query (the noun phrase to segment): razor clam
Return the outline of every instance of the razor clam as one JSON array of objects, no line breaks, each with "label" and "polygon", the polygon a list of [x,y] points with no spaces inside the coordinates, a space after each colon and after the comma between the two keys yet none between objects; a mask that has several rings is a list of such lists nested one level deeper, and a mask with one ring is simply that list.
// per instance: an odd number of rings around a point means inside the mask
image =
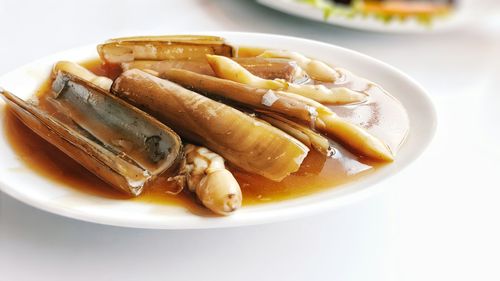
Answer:
[{"label": "razor clam", "polygon": [[293,83],[302,83],[310,79],[305,72],[299,67],[295,61],[284,59],[269,58],[251,57],[234,57],[230,58],[246,69],[251,73],[263,79],[281,79],[288,82]]},{"label": "razor clam", "polygon": [[73,62],[65,61],[58,61],[54,66],[52,72],[52,77],[56,77],[58,72],[61,71],[66,72],[71,74],[95,85],[108,92],[109,92],[113,81],[109,78],[104,76],[98,76],[93,73],[87,69]]},{"label": "razor clam", "polygon": [[151,183],[162,173],[177,168],[178,160],[181,155],[181,144],[179,136],[166,126],[143,112],[126,103],[94,85],[72,74],[59,70],[52,85],[52,93],[38,101],[25,101],[18,98],[13,94],[3,91],[1,95],[20,120],[35,132],[93,173],[117,189],[133,196],[139,195],[145,186]]},{"label": "razor clam", "polygon": [[177,35],[175,36],[144,36],[130,37],[111,39],[97,46],[98,52],[102,60],[108,63],[117,63],[128,62],[136,60],[200,60],[205,61],[205,54],[215,54],[225,56],[231,56],[233,51],[231,46],[225,44],[224,38],[213,36],[187,35]]},{"label": "razor clam", "polygon": [[387,161],[393,161],[393,153],[386,144],[360,127],[348,122],[341,118],[327,107],[315,101],[302,96],[286,92],[269,90],[251,87],[237,82],[199,74],[185,70],[173,69],[159,74],[160,77],[165,78],[182,86],[197,92],[204,94],[218,96],[239,103],[255,110],[269,111],[281,114],[286,117],[302,121],[309,124],[313,128],[338,140],[362,155],[376,160]]},{"label": "razor clam", "polygon": [[280,181],[289,174],[298,170],[309,149],[297,140],[276,128],[222,103],[217,102],[197,93],[193,92],[167,80],[161,79],[138,69],[132,69],[121,74],[115,81],[112,87],[112,93],[136,106],[143,109],[177,131],[182,137],[205,146],[240,168],[276,181]]},{"label": "razor clam", "polygon": [[[308,76],[299,68],[295,62],[283,59],[271,59],[255,57],[247,58],[231,58],[254,75],[264,79],[282,79],[289,82],[300,83],[308,80]],[[135,61],[121,63],[122,70],[124,71],[135,68],[143,70],[149,69],[160,73],[170,69],[183,69],[206,75],[216,76],[211,67],[207,61],[171,60],[164,60],[160,61],[150,60],[133,60]]]},{"label": "razor clam", "polygon": [[272,113],[268,112],[263,112],[265,113],[259,114],[259,118],[265,121],[289,134],[297,139],[303,143],[307,146],[316,150],[327,157],[331,157],[335,153],[335,149],[330,146],[328,139],[304,125],[290,120],[283,117],[277,114]]},{"label": "razor clam", "polygon": [[363,93],[357,92],[345,87],[338,87],[328,88],[323,85],[309,85],[288,83],[287,81],[276,79],[274,80],[264,79],[253,74],[236,62],[226,57],[214,55],[207,55],[207,61],[211,66],[217,77],[245,84],[254,87],[272,90],[278,90],[300,95],[324,104],[334,104],[338,105],[343,104],[358,103],[366,100],[367,95]]},{"label": "razor clam", "polygon": [[282,50],[267,50],[259,55],[259,57],[268,58],[284,58],[296,61],[301,68],[313,79],[320,81],[327,82],[335,82],[340,76],[339,72],[322,61],[311,59],[297,52],[288,51]]}]

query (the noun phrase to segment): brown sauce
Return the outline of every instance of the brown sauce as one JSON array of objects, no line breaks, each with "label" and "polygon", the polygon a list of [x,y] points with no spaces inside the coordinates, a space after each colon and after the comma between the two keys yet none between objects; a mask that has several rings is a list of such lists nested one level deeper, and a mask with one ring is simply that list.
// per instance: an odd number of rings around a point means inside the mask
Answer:
[{"label": "brown sauce", "polygon": [[[194,213],[206,215],[210,213],[199,205],[190,193],[185,191],[177,195],[167,193],[174,187],[157,184],[145,190],[143,194],[136,198],[129,198],[114,189],[89,172],[75,161],[44,140],[33,132],[17,119],[14,114],[7,110],[5,121],[5,135],[20,159],[30,168],[42,176],[76,190],[89,194],[119,200],[135,200],[161,204],[169,204],[182,205]],[[244,205],[279,201],[303,196],[331,188],[357,179],[373,172],[383,164],[370,162],[365,159],[360,159],[337,144],[338,150],[334,158],[327,158],[312,150],[303,163],[299,171],[287,177],[281,182],[274,182],[263,177],[242,171],[228,163],[228,167],[234,174],[242,189],[244,200]],[[364,127],[387,143],[393,151],[397,150],[404,138],[408,129],[408,120],[403,108],[392,98],[376,86],[368,85],[366,90],[370,95],[370,101],[364,104],[355,106],[336,106],[331,108],[343,117]],[[120,71],[101,65],[100,61],[96,60],[81,64],[98,75],[114,78],[119,75]],[[43,96],[49,89],[49,81],[38,91],[37,96]],[[350,81],[343,82],[353,84],[354,80]]]}]

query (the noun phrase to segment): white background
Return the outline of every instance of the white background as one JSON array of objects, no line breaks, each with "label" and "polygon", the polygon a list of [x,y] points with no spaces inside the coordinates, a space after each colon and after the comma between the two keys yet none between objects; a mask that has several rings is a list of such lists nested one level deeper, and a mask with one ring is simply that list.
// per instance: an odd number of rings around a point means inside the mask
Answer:
[{"label": "white background", "polygon": [[435,140],[423,156],[403,172],[384,182],[390,188],[362,202],[313,217],[277,224],[230,229],[193,231],[162,231],[117,228],[75,221],[40,211],[0,193],[0,280],[308,280],[500,280],[500,102],[500,3],[494,0],[475,1],[475,5],[490,12],[479,16],[466,26],[446,33],[419,35],[395,35],[360,32],[308,21],[279,13],[249,1],[210,1],[204,0],[182,1],[17,1],[0,1],[0,74],[48,54],[117,36],[153,33],[184,33],[195,30],[223,30],[265,32],[297,36],[324,41],[359,51],[392,64],[415,78],[429,91],[437,107],[439,123]]}]

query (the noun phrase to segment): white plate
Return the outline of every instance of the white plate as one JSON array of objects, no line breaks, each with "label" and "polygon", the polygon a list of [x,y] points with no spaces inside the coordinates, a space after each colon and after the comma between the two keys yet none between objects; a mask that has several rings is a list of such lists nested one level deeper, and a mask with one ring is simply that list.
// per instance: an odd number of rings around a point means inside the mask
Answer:
[{"label": "white plate", "polygon": [[424,25],[411,18],[402,22],[397,20],[386,23],[371,16],[365,17],[357,16],[350,18],[338,15],[331,15],[326,21],[324,18],[323,10],[308,4],[299,2],[295,0],[256,0],[261,4],[274,9],[285,13],[312,20],[354,29],[379,32],[400,33],[417,33],[448,30],[463,25],[470,17],[466,11],[459,5],[454,13],[448,17],[436,18],[431,26]]},{"label": "white plate", "polygon": [[[272,48],[287,48],[348,69],[381,85],[401,101],[408,112],[411,128],[407,141],[399,153],[395,162],[358,181],[308,196],[283,202],[245,207],[229,217],[202,217],[192,214],[181,207],[122,200],[115,200],[89,195],[48,180],[29,170],[17,157],[4,138],[0,138],[0,187],[2,191],[19,200],[35,207],[64,216],[97,223],[128,227],[174,229],[228,227],[264,223],[295,218],[338,207],[364,197],[384,186],[381,181],[400,171],[419,156],[432,139],[436,124],[436,113],[425,91],[412,79],[398,70],[382,62],[362,54],[343,48],[315,41],[277,35],[229,32],[211,32],[227,39],[231,44]],[[80,48],[58,53],[26,65],[0,77],[0,85],[6,89],[23,98],[28,98],[48,76],[54,62],[61,60],[81,61],[97,57],[94,44]],[[0,103],[0,132],[3,132],[5,106]]]}]

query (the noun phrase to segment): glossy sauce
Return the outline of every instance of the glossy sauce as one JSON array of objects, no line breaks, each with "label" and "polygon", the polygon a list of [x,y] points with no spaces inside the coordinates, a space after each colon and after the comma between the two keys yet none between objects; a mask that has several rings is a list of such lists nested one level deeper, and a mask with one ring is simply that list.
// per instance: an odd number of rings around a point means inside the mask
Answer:
[{"label": "glossy sauce", "polygon": [[[170,183],[159,183],[146,189],[142,195],[136,198],[129,198],[114,189],[89,172],[73,160],[34,133],[15,117],[13,113],[7,110],[5,121],[5,134],[9,142],[20,158],[27,166],[43,176],[77,190],[90,194],[118,200],[133,200],[144,201],[162,204],[181,204],[194,213],[208,215],[207,211],[197,203],[193,195],[186,191],[176,195],[170,194],[176,188]],[[333,142],[338,151],[332,158],[328,158],[312,150],[304,161],[299,171],[287,177],[281,182],[274,182],[260,176],[248,173],[226,163],[240,184],[243,194],[243,205],[271,202],[294,198],[310,194],[337,186],[357,179],[371,173],[383,164],[370,162],[365,159],[360,159],[347,151],[337,144]],[[354,88],[361,88],[370,94],[370,100],[362,105],[338,106],[330,107],[336,112],[343,117],[365,128],[388,144],[392,150],[396,151],[405,138],[408,128],[408,119],[404,110],[399,103],[376,86],[347,73],[339,83],[343,86]],[[106,67],[96,60],[81,64],[98,75],[114,78],[120,74],[120,70]],[[49,89],[50,80],[36,94],[41,98]],[[257,51],[250,48],[240,48],[240,57]]]}]

